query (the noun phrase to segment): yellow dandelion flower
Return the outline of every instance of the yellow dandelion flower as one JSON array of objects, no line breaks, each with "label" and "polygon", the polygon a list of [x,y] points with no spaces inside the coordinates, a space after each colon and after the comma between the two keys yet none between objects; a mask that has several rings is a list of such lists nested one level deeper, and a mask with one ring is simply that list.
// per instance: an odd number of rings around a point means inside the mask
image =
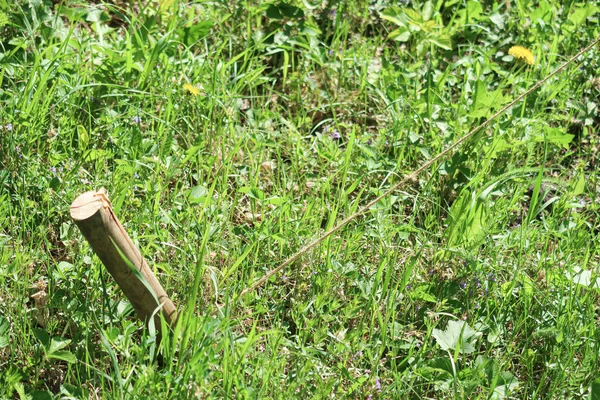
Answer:
[{"label": "yellow dandelion flower", "polygon": [[509,49],[508,54],[519,60],[520,60],[530,65],[534,65],[535,63],[535,57],[532,52],[528,49],[522,46],[514,46]]},{"label": "yellow dandelion flower", "polygon": [[194,96],[196,96],[200,94],[200,89],[188,83],[185,83],[183,86],[184,90],[188,92]]}]

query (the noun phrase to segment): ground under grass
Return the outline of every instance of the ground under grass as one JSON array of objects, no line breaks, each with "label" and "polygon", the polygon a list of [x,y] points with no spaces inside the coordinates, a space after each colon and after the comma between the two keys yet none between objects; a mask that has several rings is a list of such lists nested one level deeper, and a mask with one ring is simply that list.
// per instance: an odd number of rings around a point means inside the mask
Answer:
[{"label": "ground under grass", "polygon": [[[457,140],[600,35],[598,3],[578,1],[455,1],[195,2],[165,1],[104,2],[58,1],[0,1],[0,398],[415,398],[598,398],[600,319],[598,168],[600,71],[597,46],[466,143],[458,151],[376,205],[253,292],[240,298],[241,292],[274,267]],[[106,187],[117,215],[184,316],[177,329],[158,345],[155,330],[145,328],[68,216],[70,204],[80,193]]]}]

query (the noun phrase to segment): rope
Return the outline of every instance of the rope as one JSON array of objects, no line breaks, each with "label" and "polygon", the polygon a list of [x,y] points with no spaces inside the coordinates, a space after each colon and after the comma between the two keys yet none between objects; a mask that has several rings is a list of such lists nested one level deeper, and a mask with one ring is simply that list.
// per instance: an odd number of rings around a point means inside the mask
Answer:
[{"label": "rope", "polygon": [[344,219],[331,229],[315,240],[299,250],[293,255],[287,259],[278,266],[267,273],[241,292],[240,296],[243,296],[253,291],[262,285],[273,276],[298,259],[302,255],[320,244],[350,222],[367,211],[374,205],[394,191],[400,188],[408,182],[415,181],[419,174],[444,157],[453,151],[471,137],[484,128],[518,102],[547,82],[551,78],[562,71],[580,56],[588,51],[600,41],[600,36],[590,44],[581,50],[567,61],[547,76],[539,81],[532,87],[505,106],[467,134],[431,159],[423,164],[417,169],[405,176],[388,190],[365,205],[353,214]]}]

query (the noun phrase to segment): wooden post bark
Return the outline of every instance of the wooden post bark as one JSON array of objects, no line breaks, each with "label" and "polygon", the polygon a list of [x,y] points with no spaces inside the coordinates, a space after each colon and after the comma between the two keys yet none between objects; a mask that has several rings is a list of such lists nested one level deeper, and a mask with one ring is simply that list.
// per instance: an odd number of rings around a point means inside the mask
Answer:
[{"label": "wooden post bark", "polygon": [[[154,275],[139,251],[127,234],[114,213],[104,187],[98,191],[86,192],[75,199],[70,208],[70,215],[108,271],[134,307],[140,319],[147,322],[157,308],[161,306],[160,312],[168,324],[174,326],[177,316],[176,308]],[[157,313],[154,318],[156,328],[160,331],[161,324]],[[139,274],[132,270],[130,265],[134,266]]]}]

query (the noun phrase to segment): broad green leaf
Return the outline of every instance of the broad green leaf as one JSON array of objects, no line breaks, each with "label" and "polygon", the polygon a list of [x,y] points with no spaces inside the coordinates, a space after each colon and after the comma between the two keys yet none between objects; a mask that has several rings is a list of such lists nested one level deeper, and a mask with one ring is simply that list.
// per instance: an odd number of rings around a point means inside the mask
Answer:
[{"label": "broad green leaf", "polygon": [[598,278],[596,274],[589,270],[581,269],[579,266],[574,268],[575,273],[567,272],[565,274],[567,278],[574,283],[582,286],[591,287],[595,289],[600,289],[600,278]]},{"label": "broad green leaf", "polygon": [[575,186],[572,193],[575,196],[577,196],[585,192],[585,174],[582,173],[579,178],[576,185]]},{"label": "broad green leaf", "polygon": [[201,21],[189,27],[183,28],[183,40],[186,46],[191,46],[200,40],[208,36],[213,25],[213,21]]},{"label": "broad green leaf", "polygon": [[10,344],[8,334],[10,327],[9,321],[5,318],[2,316],[0,316],[0,348],[6,347]]},{"label": "broad green leaf", "polygon": [[433,15],[434,9],[432,1],[428,1],[423,5],[422,10],[422,17],[423,21],[429,21]]},{"label": "broad green leaf", "polygon": [[110,19],[104,12],[102,9],[93,9],[88,12],[86,19],[89,22],[95,23],[97,22],[106,21]]},{"label": "broad green leaf", "polygon": [[281,2],[277,4],[271,4],[266,11],[267,17],[271,19],[278,20],[283,19],[284,17],[296,19],[303,18],[304,16],[304,11],[297,7],[290,4]]},{"label": "broad green leaf", "polygon": [[69,363],[75,363],[77,360],[75,356],[75,355],[68,351],[59,351],[47,354],[48,359],[56,359],[68,362]]},{"label": "broad green leaf", "polygon": [[400,27],[389,34],[388,38],[392,40],[403,42],[407,42],[410,38],[410,32],[408,28],[404,27]]},{"label": "broad green leaf", "polygon": [[164,11],[168,9],[174,4],[174,0],[159,0],[159,9],[162,11]]},{"label": "broad green leaf", "polygon": [[504,18],[503,14],[498,13],[494,13],[489,16],[490,21],[496,25],[499,29],[504,29],[505,24],[504,22]]},{"label": "broad green leaf", "polygon": [[498,109],[510,99],[509,97],[504,95],[500,89],[493,92],[488,92],[486,85],[483,81],[478,81],[475,93],[475,97],[469,116],[473,118],[486,117],[494,110]]},{"label": "broad green leaf", "polygon": [[276,196],[272,197],[265,199],[265,204],[280,205],[284,203],[285,203],[286,199],[285,197],[281,197]]},{"label": "broad green leaf", "polygon": [[499,400],[505,399],[509,397],[509,395],[519,387],[519,382],[511,373],[507,372],[502,372],[493,393],[490,399]]},{"label": "broad green leaf", "polygon": [[78,144],[80,149],[83,150],[87,149],[89,142],[89,135],[86,129],[83,125],[78,125],[77,128],[78,140]]},{"label": "broad green leaf", "polygon": [[449,224],[446,232],[449,246],[460,246],[476,244],[485,238],[488,227],[490,223],[489,212],[489,201],[467,188],[462,191],[458,198],[451,206]]},{"label": "broad green leaf", "polygon": [[527,223],[531,222],[536,215],[537,215],[539,203],[538,203],[540,196],[541,189],[541,185],[543,180],[544,171],[543,167],[539,169],[536,179],[534,183],[533,191],[531,196],[529,210],[527,216]]},{"label": "broad green leaf", "polygon": [[451,38],[447,35],[437,35],[433,36],[433,34],[429,39],[430,42],[443,49],[448,50],[452,50]]},{"label": "broad green leaf", "polygon": [[196,158],[203,148],[203,146],[192,146],[185,152],[186,154],[185,158],[182,160],[181,164],[184,164],[190,160]]},{"label": "broad green leaf", "polygon": [[488,151],[487,156],[491,158],[495,158],[501,153],[505,151],[514,147],[514,145],[510,143],[504,138],[499,136],[495,136],[491,145],[485,149]]},{"label": "broad green leaf", "polygon": [[291,4],[290,4],[283,2],[278,4],[278,9],[279,7],[280,12],[284,17],[296,19],[303,18],[304,16],[304,11],[300,8]]},{"label": "broad green leaf", "polygon": [[0,12],[0,27],[3,27],[9,23],[10,21],[9,16],[2,12]]},{"label": "broad green leaf", "polygon": [[590,392],[588,399],[591,400],[600,400],[600,378],[596,378],[592,383],[591,385]]},{"label": "broad green leaf", "polygon": [[522,291],[524,299],[528,302],[532,300],[534,295],[535,285],[534,281],[525,273],[521,272],[518,276],[517,280],[521,283],[522,287]]},{"label": "broad green leaf", "polygon": [[46,390],[44,391],[36,391],[31,394],[31,400],[52,400],[55,398],[54,397],[51,392],[50,392]]},{"label": "broad green leaf", "polygon": [[392,22],[399,26],[406,27],[407,25],[407,19],[405,14],[400,8],[393,6],[389,7],[380,14],[380,17],[385,20]]},{"label": "broad green leaf", "polygon": [[549,127],[546,130],[545,138],[550,142],[558,145],[568,150],[570,144],[574,137],[574,135],[565,133],[562,129]]},{"label": "broad green leaf", "polygon": [[470,339],[476,336],[478,332],[474,330],[464,321],[460,321],[450,320],[445,330],[434,329],[432,335],[443,350],[450,350],[454,351],[458,348],[459,352],[467,354],[474,352],[475,350],[474,346],[470,343]]},{"label": "broad green leaf", "polygon": [[553,14],[554,7],[549,4],[546,0],[541,0],[537,8],[530,13],[529,18],[534,22],[539,22],[539,20],[547,23],[551,21]]},{"label": "broad green leaf", "polygon": [[84,160],[88,162],[90,161],[110,159],[113,157],[113,153],[109,151],[100,149],[90,149],[90,150],[86,152],[84,156]]},{"label": "broad green leaf", "polygon": [[456,12],[455,20],[454,22],[456,26],[463,26],[466,24],[471,24],[478,21],[482,19],[482,14],[485,18],[486,14],[483,13],[483,8],[480,2],[471,0],[466,3],[466,7],[461,9]]},{"label": "broad green leaf", "polygon": [[197,201],[205,197],[208,193],[208,191],[204,186],[198,185],[191,189],[190,195],[189,196],[190,200],[195,201]]},{"label": "broad green leaf", "polygon": [[248,197],[253,198],[257,200],[263,200],[265,197],[264,192],[258,188],[254,187],[247,192]]},{"label": "broad green leaf", "polygon": [[420,25],[420,27],[422,31],[427,33],[430,34],[439,27],[436,23],[435,21],[428,21]]},{"label": "broad green leaf", "polygon": [[418,25],[424,22],[422,17],[420,13],[412,9],[405,9],[404,11],[406,15],[408,18],[408,22],[414,24]]},{"label": "broad green leaf", "polygon": [[410,297],[413,299],[423,300],[423,301],[431,303],[436,303],[437,301],[436,297],[431,294],[428,292],[429,286],[427,285],[421,285],[417,287],[410,293]]},{"label": "broad green leaf", "polygon": [[41,329],[35,328],[34,327],[33,331],[36,338],[41,342],[45,349],[49,346],[50,342],[50,337],[48,333]]},{"label": "broad green leaf", "polygon": [[600,8],[592,3],[594,2],[585,2],[584,5],[578,5],[568,19],[576,28],[583,24],[587,18],[593,15],[600,10]]},{"label": "broad green leaf", "polygon": [[437,370],[449,373],[449,374],[453,374],[453,370],[452,365],[449,358],[445,357],[441,358],[434,358],[426,362],[426,365],[431,368]]},{"label": "broad green leaf", "polygon": [[24,400],[29,399],[29,396],[26,395],[24,387],[22,383],[20,382],[15,382],[13,385],[14,390],[18,393],[19,397],[19,399]]},{"label": "broad green leaf", "polygon": [[465,22],[470,23],[474,22],[472,21],[477,21],[481,19],[482,14],[484,14],[484,11],[480,1],[474,1],[472,0],[467,2],[466,11],[466,15],[464,16],[468,16],[468,21]]},{"label": "broad green leaf", "polygon": [[48,348],[48,353],[55,353],[69,345],[72,341],[70,339],[66,339],[59,337],[54,337],[56,338],[52,338],[50,344]]}]

